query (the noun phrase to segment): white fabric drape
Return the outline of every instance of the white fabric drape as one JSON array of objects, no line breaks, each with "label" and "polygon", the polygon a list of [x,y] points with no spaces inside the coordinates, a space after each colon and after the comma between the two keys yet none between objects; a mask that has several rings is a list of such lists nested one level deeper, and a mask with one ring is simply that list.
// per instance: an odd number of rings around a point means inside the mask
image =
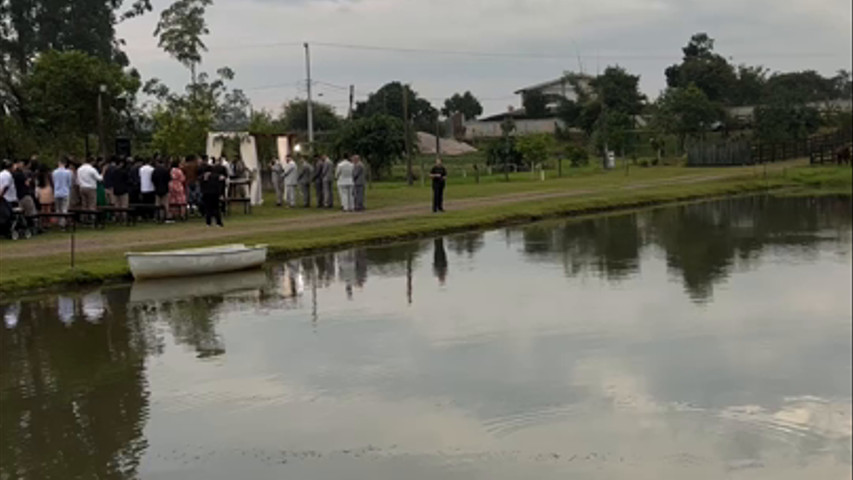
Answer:
[{"label": "white fabric drape", "polygon": [[283,163],[287,157],[290,153],[289,145],[289,141],[287,136],[280,136],[276,138],[276,143],[279,161]]},{"label": "white fabric drape", "polygon": [[261,205],[263,203],[262,192],[262,187],[260,179],[260,167],[257,156],[257,151],[255,138],[246,132],[209,132],[207,137],[206,154],[212,159],[217,159],[222,155],[223,144],[222,137],[232,138],[236,138],[240,139],[240,155],[242,160],[248,171],[249,176],[252,180],[250,194],[250,201],[253,206]]}]

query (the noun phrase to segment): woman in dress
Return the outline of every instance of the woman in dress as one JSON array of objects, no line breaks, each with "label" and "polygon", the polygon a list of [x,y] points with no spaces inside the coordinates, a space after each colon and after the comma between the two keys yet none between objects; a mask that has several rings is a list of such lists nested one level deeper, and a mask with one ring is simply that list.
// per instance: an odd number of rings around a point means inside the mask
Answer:
[{"label": "woman in dress", "polygon": [[46,166],[42,166],[39,170],[37,178],[37,195],[41,210],[42,213],[49,213],[53,211],[54,197],[51,175]]},{"label": "woman in dress", "polygon": [[171,178],[169,185],[169,203],[171,207],[171,217],[175,217],[176,215],[183,216],[183,212],[186,207],[186,197],[185,184],[186,178],[180,167],[180,163],[176,160],[172,161],[170,174]]}]

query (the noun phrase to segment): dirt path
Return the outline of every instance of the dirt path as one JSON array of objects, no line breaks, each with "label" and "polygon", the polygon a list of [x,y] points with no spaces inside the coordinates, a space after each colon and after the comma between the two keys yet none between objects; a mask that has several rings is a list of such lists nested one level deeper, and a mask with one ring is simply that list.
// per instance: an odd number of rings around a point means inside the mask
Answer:
[{"label": "dirt path", "polygon": [[[77,240],[76,249],[77,253],[127,251],[172,244],[177,241],[186,242],[218,240],[229,240],[246,236],[267,233],[294,231],[337,226],[343,226],[366,222],[391,220],[432,215],[429,208],[421,204],[371,210],[356,214],[341,212],[319,216],[306,216],[244,224],[239,228],[210,229],[198,224],[175,224],[160,230],[110,232],[101,236],[92,236]],[[446,201],[446,207],[451,210],[464,210],[515,204],[526,202],[575,197],[607,192],[605,188],[555,191],[529,192]],[[68,239],[65,235],[39,242],[37,248],[27,242],[4,243],[1,258],[18,259],[42,256],[47,252],[64,252],[68,247]],[[690,175],[615,187],[616,190],[627,191],[640,190],[666,185],[685,185],[746,176],[743,170],[735,172],[698,176]]]}]

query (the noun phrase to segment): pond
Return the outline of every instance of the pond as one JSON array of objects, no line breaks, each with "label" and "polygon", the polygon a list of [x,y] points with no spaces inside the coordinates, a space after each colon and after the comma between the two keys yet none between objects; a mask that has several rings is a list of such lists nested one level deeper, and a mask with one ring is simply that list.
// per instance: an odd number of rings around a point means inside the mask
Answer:
[{"label": "pond", "polygon": [[744,197],[586,219],[563,220],[373,248],[358,248],[269,265],[262,271],[103,288],[3,303],[0,333],[0,479],[100,478],[105,479],[299,479],[732,478],[851,478],[851,199]]}]

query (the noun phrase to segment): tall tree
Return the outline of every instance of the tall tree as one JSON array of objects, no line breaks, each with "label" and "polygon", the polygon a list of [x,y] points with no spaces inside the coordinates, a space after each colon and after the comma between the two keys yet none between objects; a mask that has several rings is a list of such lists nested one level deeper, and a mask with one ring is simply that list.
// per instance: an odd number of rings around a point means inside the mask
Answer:
[{"label": "tall tree", "polygon": [[530,118],[545,118],[550,114],[548,106],[549,102],[549,98],[539,90],[531,90],[523,93],[522,101],[526,116]]},{"label": "tall tree", "polygon": [[769,103],[781,100],[792,103],[804,103],[824,101],[836,98],[834,79],[826,78],[811,69],[807,71],[780,73],[774,74],[768,79],[765,94],[765,101]]},{"label": "tall tree", "polygon": [[[303,132],[307,131],[307,100],[295,99],[285,104],[280,119],[280,124],[286,131]],[[341,122],[341,120],[335,112],[334,108],[330,105],[314,101],[312,104],[312,115],[315,131],[329,131],[337,129]]]},{"label": "tall tree", "polygon": [[691,84],[695,84],[713,102],[723,102],[728,101],[728,97],[736,81],[736,77],[734,69],[725,58],[714,52],[714,40],[705,33],[698,33],[692,36],[688,44],[682,49],[684,56],[681,64],[676,64],[667,68],[665,72],[668,88],[684,88]]},{"label": "tall tree", "polygon": [[106,90],[101,94],[105,112],[127,108],[128,103],[125,97],[136,93],[141,85],[137,74],[125,72],[117,63],[110,63],[78,51],[63,52],[49,51],[38,56],[33,66],[32,73],[25,78],[23,87],[28,99],[26,110],[35,131],[53,137],[80,137],[97,131],[97,112],[95,107],[102,85]]},{"label": "tall tree", "polygon": [[457,93],[445,100],[442,114],[448,118],[456,112],[461,113],[465,120],[470,120],[475,118],[482,114],[483,110],[482,106],[478,100],[470,91],[466,91],[461,95]]},{"label": "tall tree", "polygon": [[208,50],[201,37],[209,33],[204,16],[206,7],[212,5],[213,0],[177,0],[161,13],[160,19],[154,31],[154,36],[160,37],[157,45],[190,70],[192,82],[196,82],[196,68],[202,61],[201,53]]},{"label": "tall tree", "polygon": [[729,103],[739,106],[752,105],[759,105],[763,100],[764,94],[767,83],[767,76],[768,70],[761,66],[755,66],[739,65],[736,78],[729,96]]},{"label": "tall tree", "polygon": [[409,115],[416,130],[427,131],[433,131],[438,117],[438,112],[426,99],[420,98],[416,92],[408,85],[404,85],[396,81],[385,85],[375,92],[369,95],[366,101],[357,103],[354,117],[359,118],[364,118],[379,114],[389,115],[402,120],[404,118],[403,111],[403,92],[406,88]]},{"label": "tall tree", "polygon": [[403,122],[399,119],[392,116],[379,114],[346,122],[340,130],[336,145],[340,150],[361,155],[367,162],[373,175],[377,178],[390,172],[391,166],[405,154],[405,135]]},{"label": "tall tree", "polygon": [[721,118],[721,109],[718,104],[712,102],[702,90],[693,83],[684,88],[671,88],[665,91],[658,99],[655,106],[654,124],[659,129],[667,133],[678,135],[680,148],[683,152],[686,137],[699,137],[709,130],[712,124]]}]

